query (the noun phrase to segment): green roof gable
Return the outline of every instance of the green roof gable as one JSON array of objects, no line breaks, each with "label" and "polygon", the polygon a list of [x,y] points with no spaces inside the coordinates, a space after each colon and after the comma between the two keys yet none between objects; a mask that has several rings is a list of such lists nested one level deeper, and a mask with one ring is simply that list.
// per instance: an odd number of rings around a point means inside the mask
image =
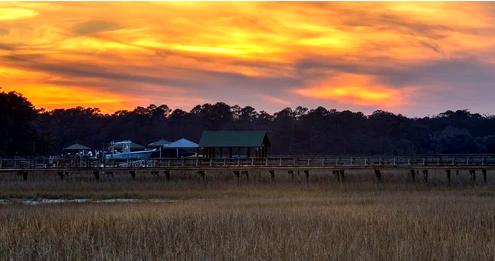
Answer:
[{"label": "green roof gable", "polygon": [[266,131],[204,131],[202,134],[199,145],[202,147],[259,147],[263,145],[269,147],[270,143],[266,133]]},{"label": "green roof gable", "polygon": [[64,148],[63,150],[90,150],[92,149],[88,147],[80,144],[74,144]]},{"label": "green roof gable", "polygon": [[158,140],[149,144],[148,145],[148,146],[153,147],[163,147],[172,142],[169,141],[164,139],[159,139],[161,140]]}]

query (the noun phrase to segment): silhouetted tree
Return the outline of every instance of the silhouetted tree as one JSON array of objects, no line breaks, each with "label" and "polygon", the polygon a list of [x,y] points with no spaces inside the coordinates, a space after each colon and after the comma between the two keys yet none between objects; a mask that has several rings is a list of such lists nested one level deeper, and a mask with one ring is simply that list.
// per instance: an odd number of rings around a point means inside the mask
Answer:
[{"label": "silhouetted tree", "polygon": [[60,152],[63,147],[76,142],[95,148],[105,148],[110,141],[128,139],[143,144],[162,138],[173,140],[184,137],[198,142],[203,130],[220,130],[224,129],[245,130],[267,130],[272,143],[271,154],[359,154],[363,155],[376,154],[399,155],[425,153],[495,153],[495,117],[487,115],[473,114],[466,110],[448,111],[432,117],[414,118],[379,110],[367,116],[359,112],[329,110],[323,107],[309,109],[304,107],[286,108],[273,114],[262,111],[258,112],[251,106],[241,107],[237,105],[232,106],[222,103],[196,105],[190,112],[178,109],[171,111],[167,105],[151,105],[130,110],[118,111],[112,114],[102,114],[98,109],[81,107],[37,112],[29,102],[19,94],[2,92],[0,96],[0,114],[2,125],[0,129],[0,155],[52,154]]},{"label": "silhouetted tree", "polygon": [[34,127],[34,121],[37,116],[37,112],[31,103],[27,99],[17,92],[5,92],[1,91],[0,94],[0,155],[6,155],[10,156],[21,155],[28,155],[36,153],[36,133]]}]

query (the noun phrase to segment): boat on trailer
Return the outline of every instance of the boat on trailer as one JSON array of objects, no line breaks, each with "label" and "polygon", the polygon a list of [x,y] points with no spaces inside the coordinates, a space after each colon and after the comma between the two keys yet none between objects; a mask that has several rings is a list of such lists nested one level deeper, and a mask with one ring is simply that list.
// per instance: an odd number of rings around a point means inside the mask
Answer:
[{"label": "boat on trailer", "polygon": [[114,160],[138,160],[149,159],[156,149],[146,150],[147,149],[142,150],[132,151],[134,147],[135,148],[145,148],[140,145],[136,144],[129,140],[124,140],[126,141],[112,142],[109,148],[109,153],[105,155],[105,159]]}]

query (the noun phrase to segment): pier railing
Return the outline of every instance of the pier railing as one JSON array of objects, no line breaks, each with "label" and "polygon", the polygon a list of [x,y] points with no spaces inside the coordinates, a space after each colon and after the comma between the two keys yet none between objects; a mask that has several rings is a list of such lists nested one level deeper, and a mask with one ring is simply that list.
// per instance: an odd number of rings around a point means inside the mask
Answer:
[{"label": "pier railing", "polygon": [[106,168],[201,168],[270,167],[312,167],[316,168],[321,167],[351,167],[355,168],[386,167],[422,167],[477,166],[491,166],[495,167],[495,155],[430,155],[428,156],[384,156],[354,157],[350,156],[346,157],[309,157],[299,156],[256,158],[169,158],[138,160],[113,160],[91,159],[56,159],[50,158],[28,159],[0,159],[0,170],[33,169],[63,169]]}]

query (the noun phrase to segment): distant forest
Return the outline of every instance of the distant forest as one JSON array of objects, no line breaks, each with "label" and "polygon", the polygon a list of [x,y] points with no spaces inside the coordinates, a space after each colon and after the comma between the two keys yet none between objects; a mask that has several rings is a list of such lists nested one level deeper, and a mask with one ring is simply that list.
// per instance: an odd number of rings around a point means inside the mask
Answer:
[{"label": "distant forest", "polygon": [[15,92],[0,92],[0,156],[22,156],[59,154],[63,147],[75,143],[80,143],[96,149],[106,148],[109,142],[128,139],[144,145],[161,138],[172,141],[184,137],[197,142],[203,130],[267,130],[272,146],[268,155],[321,154],[334,154],[373,155],[377,154],[398,155],[452,153],[495,153],[495,117],[471,113],[467,110],[447,111],[432,117],[412,118],[384,111],[376,111],[369,116],[359,112],[330,110],[323,107],[312,109],[301,107],[284,109],[272,114],[250,107],[230,106],[224,103],[198,105],[188,112],[179,109],[171,110],[167,105],[138,107],[130,111],[125,110],[103,115],[97,108],[87,108],[57,109],[50,111],[37,110],[26,98]]}]

